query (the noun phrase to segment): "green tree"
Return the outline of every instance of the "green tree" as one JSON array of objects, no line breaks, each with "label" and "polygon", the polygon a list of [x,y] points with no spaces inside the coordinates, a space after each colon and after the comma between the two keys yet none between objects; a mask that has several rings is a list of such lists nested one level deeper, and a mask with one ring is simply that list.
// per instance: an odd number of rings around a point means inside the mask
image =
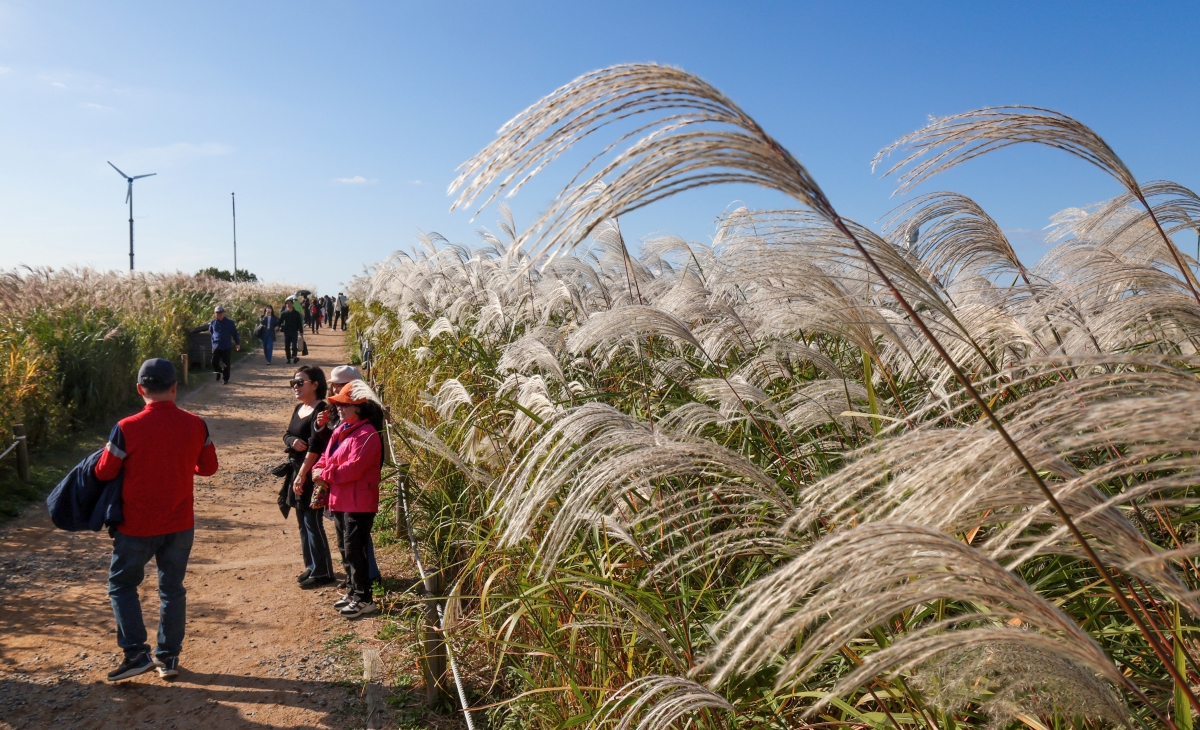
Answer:
[{"label": "green tree", "polygon": [[[205,276],[225,281],[234,281],[234,275],[227,270],[219,269],[215,267],[208,267],[197,272],[196,276]],[[257,282],[258,278],[255,274],[243,269],[237,269],[237,281],[242,282]]]}]

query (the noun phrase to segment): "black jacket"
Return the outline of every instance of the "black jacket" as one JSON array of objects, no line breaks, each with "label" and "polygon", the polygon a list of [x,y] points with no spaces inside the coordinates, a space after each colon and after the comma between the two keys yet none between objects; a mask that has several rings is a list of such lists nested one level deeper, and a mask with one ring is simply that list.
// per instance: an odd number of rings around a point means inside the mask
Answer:
[{"label": "black jacket", "polygon": [[76,465],[51,492],[46,501],[53,524],[60,529],[71,531],[91,530],[98,531],[103,527],[109,527],[111,531],[123,521],[123,507],[122,494],[123,472],[112,480],[102,481],[95,476],[95,468],[104,450],[98,450]]}]

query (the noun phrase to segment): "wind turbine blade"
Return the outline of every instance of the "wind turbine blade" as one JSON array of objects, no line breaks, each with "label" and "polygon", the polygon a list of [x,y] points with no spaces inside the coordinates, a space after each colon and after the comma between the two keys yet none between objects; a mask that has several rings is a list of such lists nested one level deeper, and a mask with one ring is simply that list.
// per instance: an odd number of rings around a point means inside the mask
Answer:
[{"label": "wind turbine blade", "polygon": [[134,178],[131,179],[134,180],[152,176],[156,175],[156,173],[149,173],[151,174],[146,174],[132,177]]},{"label": "wind turbine blade", "polygon": [[121,176],[127,179],[130,177],[124,173],[118,168],[109,161],[108,164],[113,167],[113,169],[117,171]]},{"label": "wind turbine blade", "polygon": [[131,198],[132,194],[132,183],[130,180],[128,187],[127,197],[125,203],[128,204]]}]

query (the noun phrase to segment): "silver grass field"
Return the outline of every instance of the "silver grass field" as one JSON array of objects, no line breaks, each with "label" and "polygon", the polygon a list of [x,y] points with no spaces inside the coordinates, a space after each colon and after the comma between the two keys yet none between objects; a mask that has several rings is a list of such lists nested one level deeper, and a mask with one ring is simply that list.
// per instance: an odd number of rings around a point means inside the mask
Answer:
[{"label": "silver grass field", "polygon": [[[558,176],[564,189],[542,217],[523,229],[503,203],[491,208],[500,221],[473,249],[428,233],[417,255],[398,253],[355,281],[356,329],[370,348],[373,377],[390,409],[394,452],[410,460],[417,478],[418,536],[449,589],[447,636],[467,673],[473,704],[497,727],[728,728],[875,727],[1190,728],[1200,705],[1200,610],[1199,382],[1200,285],[1181,243],[1200,230],[1200,197],[1176,182],[1139,182],[1105,141],[1079,121],[1047,109],[999,106],[934,121],[882,151],[876,159],[910,196],[876,230],[842,217],[804,167],[729,99],[694,75],[659,65],[626,65],[586,74],[521,112],[460,171],[456,206],[476,211],[519,190],[535,173]],[[966,195],[931,188],[939,171],[1022,142],[1052,147],[1091,163],[1119,183],[1122,195],[1056,215],[1050,251],[1035,264],[1021,262],[998,224]],[[733,182],[769,187],[795,199],[793,210],[727,209],[707,244],[663,236],[628,245],[619,216],[690,188]],[[551,163],[580,143],[600,151],[573,175]]]}]

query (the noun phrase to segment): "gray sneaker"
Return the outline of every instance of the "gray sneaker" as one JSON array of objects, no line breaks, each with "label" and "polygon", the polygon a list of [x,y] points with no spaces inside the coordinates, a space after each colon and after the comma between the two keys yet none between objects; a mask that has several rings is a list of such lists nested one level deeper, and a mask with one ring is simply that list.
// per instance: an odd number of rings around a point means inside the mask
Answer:
[{"label": "gray sneaker", "polygon": [[167,680],[172,680],[178,676],[178,669],[179,661],[178,657],[168,657],[166,658],[155,658],[154,663],[157,667],[160,678]]}]

